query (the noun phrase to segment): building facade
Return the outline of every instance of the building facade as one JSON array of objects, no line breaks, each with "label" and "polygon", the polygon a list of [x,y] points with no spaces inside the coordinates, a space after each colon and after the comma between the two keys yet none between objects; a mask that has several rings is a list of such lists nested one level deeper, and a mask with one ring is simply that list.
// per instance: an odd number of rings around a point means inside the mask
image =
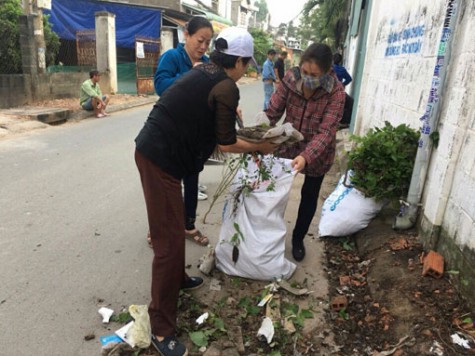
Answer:
[{"label": "building facade", "polygon": [[416,168],[411,185],[420,196],[416,225],[427,248],[435,249],[445,257],[446,267],[460,272],[460,278],[471,282],[462,285],[462,289],[474,300],[475,294],[475,178],[475,45],[471,31],[475,25],[475,3],[470,0],[409,0],[367,1],[353,0],[349,36],[345,53],[347,67],[355,78],[349,90],[356,100],[351,126],[355,134],[362,135],[371,127],[382,127],[387,120],[394,126],[404,123],[422,132],[419,148],[418,157],[423,157]]}]

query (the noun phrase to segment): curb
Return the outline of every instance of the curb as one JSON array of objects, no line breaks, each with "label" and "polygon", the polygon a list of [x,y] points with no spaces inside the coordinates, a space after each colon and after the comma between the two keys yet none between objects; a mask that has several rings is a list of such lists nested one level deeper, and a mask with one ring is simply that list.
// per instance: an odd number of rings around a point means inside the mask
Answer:
[{"label": "curb", "polygon": [[[158,98],[157,96],[149,96],[140,99],[120,104],[113,105],[109,105],[107,112],[115,112],[150,104],[156,102]],[[88,118],[92,118],[95,116],[91,112],[80,109],[72,112],[67,120],[79,120]]]}]

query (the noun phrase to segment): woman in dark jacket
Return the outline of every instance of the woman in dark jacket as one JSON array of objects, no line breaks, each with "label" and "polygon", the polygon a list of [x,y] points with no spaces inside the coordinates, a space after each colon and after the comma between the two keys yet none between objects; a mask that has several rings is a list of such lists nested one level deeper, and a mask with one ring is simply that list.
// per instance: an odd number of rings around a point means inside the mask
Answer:
[{"label": "woman in dark jacket", "polygon": [[236,138],[236,111],[239,100],[239,92],[236,83],[244,74],[253,54],[253,39],[247,31],[233,26],[222,31],[215,42],[216,49],[210,56],[211,62],[195,67],[178,79],[163,94],[152,110],[143,128],[136,139],[135,159],[140,175],[145,198],[154,254],[152,269],[152,300],[149,306],[149,312],[152,329],[152,344],[164,355],[187,355],[186,347],[175,338],[176,330],[177,305],[180,288],[188,285],[204,283],[200,278],[191,279],[185,273],[185,242],[183,231],[185,227],[183,202],[181,191],[181,179],[185,176],[200,172],[205,162],[217,146],[221,151],[239,153],[259,151],[263,153],[272,153],[277,146],[269,142],[259,143],[250,143]]}]

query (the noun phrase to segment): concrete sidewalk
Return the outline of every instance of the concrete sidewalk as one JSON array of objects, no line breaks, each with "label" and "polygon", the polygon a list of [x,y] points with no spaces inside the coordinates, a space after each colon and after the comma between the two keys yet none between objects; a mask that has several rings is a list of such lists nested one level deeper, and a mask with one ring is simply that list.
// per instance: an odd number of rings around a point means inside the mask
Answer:
[{"label": "concrete sidewalk", "polygon": [[[79,107],[74,110],[58,107],[43,107],[30,105],[6,109],[0,109],[0,139],[11,137],[12,135],[42,128],[46,128],[50,125],[58,125],[70,120],[79,120],[89,118],[95,116],[91,112],[83,110]],[[144,105],[153,104],[159,98],[155,95],[149,96],[137,96],[130,101],[109,105],[107,111],[111,113]]]},{"label": "concrete sidewalk", "polygon": [[[13,135],[47,127],[50,125],[56,125],[64,123],[70,120],[78,120],[95,117],[92,113],[81,109],[78,104],[78,108],[73,110],[62,107],[51,106],[47,107],[31,105],[23,106],[6,109],[0,109],[0,139],[12,137]],[[110,104],[106,110],[111,113],[144,105],[153,104],[159,97],[155,95],[147,96],[135,96],[131,101],[130,97],[126,102],[122,102],[114,104],[114,98],[113,96]],[[260,80],[255,78],[244,77],[239,80],[238,85],[244,85]]]}]

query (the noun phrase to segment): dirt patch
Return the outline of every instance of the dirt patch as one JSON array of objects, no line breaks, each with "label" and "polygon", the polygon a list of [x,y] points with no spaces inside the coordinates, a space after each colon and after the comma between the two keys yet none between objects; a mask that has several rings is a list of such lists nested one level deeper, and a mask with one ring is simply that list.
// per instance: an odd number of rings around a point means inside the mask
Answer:
[{"label": "dirt patch", "polygon": [[[39,107],[46,107],[63,108],[75,111],[76,110],[82,110],[79,104],[79,98],[77,97],[75,98],[69,98],[48,100],[37,102],[33,105]],[[122,104],[134,101],[136,101],[138,96],[129,94],[112,94],[109,105],[115,105]]]},{"label": "dirt patch", "polygon": [[[200,296],[184,293],[180,296],[179,311],[179,321],[180,339],[185,341],[191,355],[379,355],[471,355],[475,353],[453,343],[451,336],[457,334],[470,342],[470,346],[474,347],[475,329],[470,308],[457,292],[458,278],[456,273],[447,272],[439,279],[422,275],[424,249],[415,231],[396,233],[383,218],[376,218],[368,228],[351,238],[339,238],[325,239],[325,249],[330,287],[329,300],[342,295],[347,298],[348,306],[341,311],[333,310],[330,303],[326,313],[326,323],[310,333],[305,333],[306,318],[315,318],[313,304],[327,302],[314,300],[306,310],[300,307],[309,296],[297,296],[279,289],[277,302],[270,302],[268,309],[257,307],[258,302],[267,294],[266,283],[227,276],[215,270],[212,276],[221,286],[221,292],[212,297],[206,292]],[[269,308],[278,314],[271,317],[275,321],[284,321],[288,316],[297,331],[291,333],[280,322],[275,322],[275,335],[271,344],[256,336],[264,316],[269,313]],[[206,338],[207,348],[201,350],[191,342],[190,334],[199,332]],[[199,327],[195,321],[205,310],[211,314],[205,325]],[[306,280],[294,283],[295,288],[306,288]],[[157,355],[153,349],[148,349],[142,355]]]},{"label": "dirt patch", "polygon": [[466,340],[471,340],[470,345],[474,348],[475,329],[470,308],[457,292],[458,279],[456,273],[446,273],[439,279],[422,275],[424,249],[415,232],[398,233],[392,230],[390,226],[379,218],[373,221],[369,227],[351,239],[328,239],[325,244],[330,280],[330,297],[345,295],[348,299],[348,307],[341,311],[330,311],[327,315],[328,323],[332,325],[342,355],[473,355],[475,348],[471,351],[453,343],[452,336],[457,333]]}]

